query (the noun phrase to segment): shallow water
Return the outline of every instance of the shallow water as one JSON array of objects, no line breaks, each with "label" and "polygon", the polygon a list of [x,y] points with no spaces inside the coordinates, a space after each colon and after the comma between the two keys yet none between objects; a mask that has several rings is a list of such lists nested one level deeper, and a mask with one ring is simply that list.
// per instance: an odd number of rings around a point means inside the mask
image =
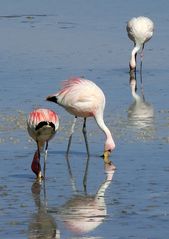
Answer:
[{"label": "shallow water", "polygon": [[[168,153],[169,135],[168,78],[169,74],[168,63],[168,24],[169,18],[168,14],[169,2],[164,0],[160,1],[115,1],[50,1],[19,1],[13,0],[1,2],[0,17],[1,40],[0,49],[0,74],[1,78],[0,99],[0,150],[1,154],[0,167],[0,238],[62,238],[119,239],[134,238],[157,239],[161,238],[168,239],[169,203],[169,190],[168,176],[169,172]],[[111,159],[118,169],[114,172],[108,172],[104,169],[103,160],[99,157],[103,152],[104,136],[92,119],[87,120],[88,137],[91,155],[88,166],[87,181],[87,192],[84,192],[83,183],[87,159],[81,130],[82,120],[78,120],[72,144],[69,166],[66,161],[65,154],[70,129],[73,117],[58,106],[45,101],[45,97],[59,89],[61,81],[75,75],[83,76],[96,82],[105,92],[106,98],[105,121],[112,132],[116,143],[116,148],[112,155]],[[25,121],[28,113],[34,108],[39,107],[49,107],[57,112],[60,117],[60,128],[56,136],[49,144],[46,181],[40,184],[35,181],[35,177],[30,168],[31,161],[36,147],[34,143],[27,134]],[[144,97],[148,107],[133,104],[129,82],[128,63],[132,44],[127,36],[125,28],[127,20],[136,15],[146,15],[154,20],[156,28],[154,35],[150,42],[146,44],[143,66]],[[141,97],[141,88],[138,70],[137,75],[138,93]],[[147,115],[151,112],[151,117],[145,118],[145,109]],[[143,108],[144,114],[139,112]]]}]

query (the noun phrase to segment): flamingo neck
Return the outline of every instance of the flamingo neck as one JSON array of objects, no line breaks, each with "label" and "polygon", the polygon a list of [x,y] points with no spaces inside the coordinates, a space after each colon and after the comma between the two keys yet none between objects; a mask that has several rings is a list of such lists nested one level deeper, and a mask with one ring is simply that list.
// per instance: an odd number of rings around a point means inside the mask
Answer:
[{"label": "flamingo neck", "polygon": [[136,92],[135,85],[131,84],[130,87],[131,85],[131,93],[135,101],[137,102],[141,100],[141,98]]},{"label": "flamingo neck", "polygon": [[102,207],[106,209],[105,204],[105,196],[104,198],[106,190],[109,186],[111,182],[115,171],[110,171],[112,172],[107,173],[107,177],[105,181],[102,184],[98,190],[95,196],[95,199],[99,206],[100,207]]},{"label": "flamingo neck", "polygon": [[33,158],[31,166],[32,171],[36,174],[37,178],[41,177],[41,172],[40,157],[39,152],[37,149],[36,151]]},{"label": "flamingo neck", "polygon": [[106,139],[104,149],[106,151],[110,150],[111,151],[115,148],[115,144],[110,131],[107,126],[106,126],[104,122],[103,117],[102,118],[99,114],[99,116],[95,116],[96,121],[101,130],[105,133],[106,137]]},{"label": "flamingo neck", "polygon": [[111,182],[115,171],[111,171],[110,173],[107,173],[107,177],[105,181],[104,181],[97,192],[96,196],[99,197],[104,197],[105,192],[108,187],[109,186]]},{"label": "flamingo neck", "polygon": [[138,52],[141,48],[141,44],[136,44],[131,53],[130,64],[129,62],[130,68],[131,70],[136,68],[136,56]]}]

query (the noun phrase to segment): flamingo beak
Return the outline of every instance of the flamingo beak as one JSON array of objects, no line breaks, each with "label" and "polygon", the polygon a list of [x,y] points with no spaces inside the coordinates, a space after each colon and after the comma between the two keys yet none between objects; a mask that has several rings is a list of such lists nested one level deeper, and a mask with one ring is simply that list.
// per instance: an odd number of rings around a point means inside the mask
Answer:
[{"label": "flamingo beak", "polygon": [[106,152],[105,150],[103,155],[104,157],[103,158],[105,163],[110,163],[109,156],[110,156],[110,152],[106,150]]},{"label": "flamingo beak", "polygon": [[112,163],[109,158],[111,152],[109,150],[105,150],[102,156],[105,164],[112,164]]},{"label": "flamingo beak", "polygon": [[43,177],[41,171],[39,173],[38,171],[37,178],[39,180],[43,179]]}]

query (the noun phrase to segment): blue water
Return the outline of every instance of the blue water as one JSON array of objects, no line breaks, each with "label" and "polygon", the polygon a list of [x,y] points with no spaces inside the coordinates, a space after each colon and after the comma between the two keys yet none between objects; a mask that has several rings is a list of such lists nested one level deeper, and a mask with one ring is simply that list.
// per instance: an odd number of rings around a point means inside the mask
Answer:
[{"label": "blue water", "polygon": [[[168,79],[169,75],[168,62],[168,23],[169,19],[168,12],[169,4],[168,0],[156,1],[125,1],[87,1],[47,1],[43,0],[29,1],[1,1],[0,16],[1,41],[0,48],[0,76],[1,80],[0,95],[0,150],[1,154],[0,167],[0,238],[51,238],[121,239],[132,238],[157,239],[161,238],[168,239],[169,199],[168,183],[169,167],[168,157],[169,135]],[[113,134],[117,149],[112,154],[111,159],[118,169],[114,172],[106,172],[102,159],[98,157],[103,153],[104,136],[92,119],[87,120],[88,139],[91,153],[87,176],[87,193],[84,192],[83,179],[86,166],[86,152],[81,130],[82,120],[78,119],[74,134],[69,162],[70,168],[68,167],[65,155],[69,133],[73,117],[56,105],[45,101],[46,96],[57,91],[60,87],[60,82],[72,76],[83,76],[97,83],[104,91],[106,98],[105,121]],[[127,113],[133,102],[129,84],[130,78],[128,64],[131,50],[133,46],[126,33],[126,23],[131,17],[141,15],[149,16],[155,22],[155,30],[153,38],[145,45],[143,65],[144,98],[152,107],[155,116],[150,120],[130,117]],[[26,128],[26,116],[34,107],[48,107],[56,111],[60,118],[60,128],[55,137],[49,144],[49,148],[47,164],[46,181],[39,184],[35,182],[35,177],[30,168],[31,162],[36,146],[34,142],[29,138]],[[137,73],[138,89],[137,94],[141,95],[141,88],[138,69]]]}]

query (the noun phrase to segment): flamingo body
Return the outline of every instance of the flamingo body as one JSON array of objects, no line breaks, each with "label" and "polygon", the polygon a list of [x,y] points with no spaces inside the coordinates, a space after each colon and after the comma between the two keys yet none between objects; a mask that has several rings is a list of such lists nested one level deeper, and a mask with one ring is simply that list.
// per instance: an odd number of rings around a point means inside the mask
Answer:
[{"label": "flamingo body", "polygon": [[83,117],[83,118],[87,117],[94,116],[98,109],[103,112],[105,105],[105,97],[102,91],[96,84],[91,81],[85,79],[77,78],[73,78],[69,80],[64,82],[64,84],[63,89],[59,91],[56,95],[57,101],[58,104],[62,106],[70,113],[78,117]]},{"label": "flamingo body", "polygon": [[38,176],[36,177],[41,177],[40,157],[40,151],[44,148],[45,142],[46,144],[45,152],[47,155],[48,141],[53,138],[59,126],[59,119],[56,113],[49,109],[36,109],[29,114],[27,121],[27,129],[30,136],[36,141],[38,150],[35,153],[32,163],[32,168],[33,172]]},{"label": "flamingo body", "polygon": [[27,123],[28,127],[28,132],[31,137],[36,141],[42,142],[43,145],[45,142],[50,140],[55,134],[59,126],[59,121],[58,117],[54,111],[47,109],[37,109],[33,111],[29,114],[29,115]]},{"label": "flamingo body", "polygon": [[128,21],[126,29],[127,29],[128,36],[134,43],[134,47],[132,51],[131,56],[130,62],[129,64],[131,69],[135,69],[136,65],[136,55],[138,51],[142,48],[142,52],[143,51],[144,45],[146,42],[150,40],[153,35],[154,29],[154,24],[151,19],[147,18],[149,17],[139,16],[141,17],[135,17]]},{"label": "flamingo body", "polygon": [[[70,113],[76,117],[83,117],[84,119],[84,129],[85,127],[85,121],[87,117],[94,117],[98,125],[105,134],[106,136],[106,140],[104,150],[107,151],[111,151],[114,149],[115,145],[111,134],[110,131],[105,124],[103,119],[103,115],[105,106],[105,97],[103,91],[93,82],[89,80],[81,78],[75,77],[65,81],[61,90],[55,94],[48,96],[46,100],[54,102],[56,103],[63,107]],[[83,132],[85,137],[85,129]],[[86,142],[86,147],[88,152],[87,144]]]}]

